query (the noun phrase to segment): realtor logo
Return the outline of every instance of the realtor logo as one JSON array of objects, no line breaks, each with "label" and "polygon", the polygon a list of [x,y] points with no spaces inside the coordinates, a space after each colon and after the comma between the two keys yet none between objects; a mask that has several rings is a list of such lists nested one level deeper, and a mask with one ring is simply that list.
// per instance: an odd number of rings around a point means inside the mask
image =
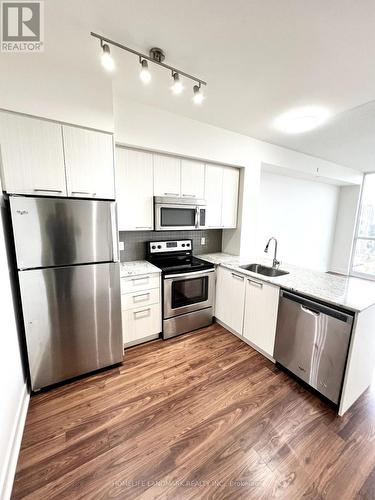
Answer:
[{"label": "realtor logo", "polygon": [[43,2],[25,1],[21,2],[15,1],[1,1],[1,52],[17,52],[21,53],[28,52],[40,52],[44,50],[44,35]]}]

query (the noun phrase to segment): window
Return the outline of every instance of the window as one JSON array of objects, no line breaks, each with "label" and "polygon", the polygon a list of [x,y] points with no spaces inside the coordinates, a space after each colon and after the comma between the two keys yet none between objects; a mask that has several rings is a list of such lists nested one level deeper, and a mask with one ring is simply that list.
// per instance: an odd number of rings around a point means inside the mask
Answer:
[{"label": "window", "polygon": [[356,235],[354,242],[352,262],[352,274],[375,279],[375,173],[365,174],[361,199],[361,203],[357,225]]}]

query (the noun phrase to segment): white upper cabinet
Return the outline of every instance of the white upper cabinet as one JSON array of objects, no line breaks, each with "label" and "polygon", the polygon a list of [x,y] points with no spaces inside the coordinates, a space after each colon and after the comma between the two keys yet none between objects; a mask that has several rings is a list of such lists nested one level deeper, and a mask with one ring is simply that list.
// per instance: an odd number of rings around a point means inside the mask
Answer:
[{"label": "white upper cabinet", "polygon": [[227,167],[223,167],[223,179],[222,202],[222,226],[226,228],[232,228],[236,227],[237,223],[238,192],[239,178],[239,170],[236,168]]},{"label": "white upper cabinet", "polygon": [[279,299],[279,287],[262,282],[254,278],[246,278],[246,295],[243,334],[245,338],[251,342],[253,346],[270,357],[273,357],[276,329],[277,318]]},{"label": "white upper cabinet", "polygon": [[63,135],[67,182],[68,196],[81,197],[111,199],[115,199],[114,172],[113,149],[113,139],[111,134],[84,129],[77,127],[63,125]]},{"label": "white upper cabinet", "polygon": [[181,161],[179,158],[163,155],[155,154],[153,155],[154,161],[154,196],[165,196],[176,197],[180,196],[181,174]]},{"label": "white upper cabinet", "polygon": [[205,189],[206,211],[206,223],[208,228],[222,228],[222,196],[223,174],[223,167],[216,165],[206,164],[205,181]]},{"label": "white upper cabinet", "polygon": [[205,197],[207,205],[207,211],[206,215],[208,228],[235,228],[237,224],[238,191],[239,181],[239,169],[235,168],[211,164],[207,164],[205,178]]},{"label": "white upper cabinet", "polygon": [[10,113],[2,112],[0,117],[0,140],[3,189],[9,193],[42,195],[51,196],[66,196],[66,188],[61,124]]},{"label": "white upper cabinet", "polygon": [[181,161],[181,197],[204,199],[205,173],[205,164],[201,162],[183,159]]},{"label": "white upper cabinet", "polygon": [[215,316],[234,332],[242,336],[245,293],[245,280],[244,276],[225,268],[217,267],[217,274],[216,295],[215,310]]},{"label": "white upper cabinet", "polygon": [[120,231],[131,230],[153,230],[153,155],[150,153],[120,148],[116,148],[116,186],[118,210],[118,226]]}]

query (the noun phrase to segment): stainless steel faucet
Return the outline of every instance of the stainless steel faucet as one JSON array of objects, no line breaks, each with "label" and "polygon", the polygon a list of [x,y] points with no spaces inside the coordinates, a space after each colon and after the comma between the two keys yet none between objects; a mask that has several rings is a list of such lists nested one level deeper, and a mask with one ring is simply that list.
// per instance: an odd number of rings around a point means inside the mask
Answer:
[{"label": "stainless steel faucet", "polygon": [[269,248],[270,242],[273,240],[275,243],[274,255],[272,267],[276,268],[280,265],[280,261],[277,260],[277,249],[278,243],[276,238],[272,237],[268,240],[268,241],[264,250],[265,253],[267,253]]}]

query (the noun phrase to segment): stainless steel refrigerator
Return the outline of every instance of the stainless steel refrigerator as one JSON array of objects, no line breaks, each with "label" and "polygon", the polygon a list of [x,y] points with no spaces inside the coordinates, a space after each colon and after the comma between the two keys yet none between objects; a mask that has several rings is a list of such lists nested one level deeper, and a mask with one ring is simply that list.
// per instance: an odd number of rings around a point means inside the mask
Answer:
[{"label": "stainless steel refrigerator", "polygon": [[109,201],[17,196],[10,196],[9,200],[19,281],[32,391],[43,387],[120,362],[123,357],[120,293],[120,284],[115,203]]}]

